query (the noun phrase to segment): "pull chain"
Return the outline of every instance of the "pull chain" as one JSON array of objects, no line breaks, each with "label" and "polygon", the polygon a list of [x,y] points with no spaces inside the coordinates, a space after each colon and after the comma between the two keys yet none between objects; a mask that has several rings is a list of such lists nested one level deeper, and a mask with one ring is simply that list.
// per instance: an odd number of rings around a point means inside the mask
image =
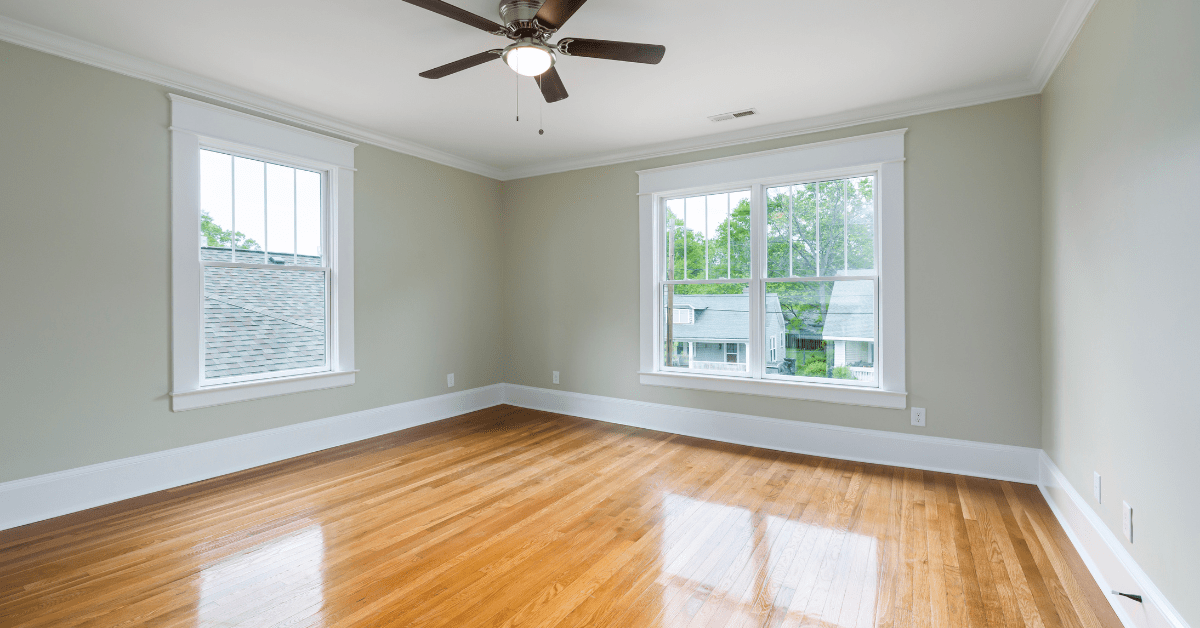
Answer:
[{"label": "pull chain", "polygon": [[520,80],[520,75],[515,73],[516,77],[515,85],[516,89],[516,121],[519,122],[520,121],[519,110],[519,96],[520,88],[519,90]]},{"label": "pull chain", "polygon": [[539,100],[539,135],[544,135],[543,115],[544,105],[543,101]]}]

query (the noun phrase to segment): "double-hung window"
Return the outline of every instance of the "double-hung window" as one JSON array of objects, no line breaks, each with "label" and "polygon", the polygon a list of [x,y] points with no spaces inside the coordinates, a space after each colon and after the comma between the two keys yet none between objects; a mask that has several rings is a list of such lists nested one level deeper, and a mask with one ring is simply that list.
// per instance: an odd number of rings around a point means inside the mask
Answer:
[{"label": "double-hung window", "polygon": [[639,172],[641,189],[642,383],[649,384],[898,408],[905,408],[903,208],[904,130]]},{"label": "double-hung window", "polygon": [[353,384],[352,211],[353,144],[185,98],[172,96],[173,410],[183,410],[296,392]]}]

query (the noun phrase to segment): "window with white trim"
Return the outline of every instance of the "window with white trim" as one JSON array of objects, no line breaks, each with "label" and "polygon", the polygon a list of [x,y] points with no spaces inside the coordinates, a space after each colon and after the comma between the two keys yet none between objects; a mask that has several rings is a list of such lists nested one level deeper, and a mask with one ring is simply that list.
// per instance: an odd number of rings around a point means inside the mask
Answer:
[{"label": "window with white trim", "polygon": [[[898,131],[640,172],[642,207],[642,383],[890,407],[905,407],[903,271],[903,131]],[[748,355],[721,363],[706,357],[706,346],[747,346]],[[680,308],[690,309],[695,315],[683,328],[679,315]]]},{"label": "window with white trim", "polygon": [[181,410],[353,384],[353,144],[193,100],[172,95],[173,267],[173,410]]}]

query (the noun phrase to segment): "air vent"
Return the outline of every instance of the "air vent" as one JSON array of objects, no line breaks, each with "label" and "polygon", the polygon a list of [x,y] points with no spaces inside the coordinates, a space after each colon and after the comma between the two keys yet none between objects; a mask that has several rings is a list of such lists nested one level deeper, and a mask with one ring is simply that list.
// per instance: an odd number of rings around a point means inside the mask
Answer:
[{"label": "air vent", "polygon": [[751,116],[757,114],[757,110],[753,108],[734,112],[730,112],[708,117],[713,122],[720,122]]}]

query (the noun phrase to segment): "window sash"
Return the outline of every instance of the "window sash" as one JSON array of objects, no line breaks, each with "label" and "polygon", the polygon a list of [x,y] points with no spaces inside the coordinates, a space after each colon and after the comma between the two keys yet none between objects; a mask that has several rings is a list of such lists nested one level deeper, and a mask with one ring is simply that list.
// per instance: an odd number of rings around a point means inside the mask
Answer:
[{"label": "window sash", "polygon": [[[333,343],[335,330],[333,318],[333,294],[331,256],[332,233],[330,215],[331,175],[328,169],[255,151],[235,150],[226,145],[201,140],[198,149],[220,153],[235,158],[242,158],[279,166],[316,173],[321,176],[320,235],[321,265],[317,266],[238,262],[235,251],[246,251],[232,246],[228,249],[222,247],[218,250],[230,250],[232,261],[204,260],[200,254],[201,246],[197,242],[196,253],[200,259],[199,282],[202,292],[205,284],[204,269],[210,267],[319,272],[324,274],[324,363],[317,366],[215,378],[209,378],[205,369],[206,340],[202,326],[199,341],[199,389],[251,382],[267,381],[297,376],[331,372],[334,366]],[[200,298],[199,320],[204,321],[204,299]],[[269,242],[264,239],[264,260],[269,253]],[[293,261],[299,252],[293,241]],[[264,196],[264,215],[268,212]],[[236,221],[231,225],[231,230],[236,231]],[[293,222],[293,232],[298,231],[298,226]],[[236,220],[236,207],[231,209]],[[264,233],[269,225],[264,222]],[[264,179],[264,194],[266,194],[266,183]],[[236,186],[236,178],[230,183]]]},{"label": "window sash", "polygon": [[[751,222],[750,233],[751,265],[749,278],[709,279],[668,279],[665,266],[655,274],[655,299],[661,303],[663,287],[671,285],[749,284],[749,341],[747,345],[748,373],[703,373],[707,377],[745,378],[788,383],[804,383],[872,389],[881,389],[883,365],[879,358],[882,330],[880,277],[882,273],[882,195],[878,187],[883,175],[880,168],[853,168],[819,173],[808,176],[766,178],[754,181],[750,186]],[[873,381],[841,380],[772,374],[765,373],[770,353],[783,348],[768,349],[766,334],[766,284],[788,282],[811,283],[832,281],[874,281],[875,377]],[[786,185],[795,186],[866,176],[874,177],[876,187],[873,194],[873,245],[874,273],[857,275],[804,277],[767,277],[768,226],[767,221],[767,189]],[[661,263],[666,257],[665,220],[668,202],[704,195],[741,192],[747,188],[746,183],[690,189],[685,192],[655,197],[652,218],[657,229],[665,229],[661,238],[654,238],[654,259]],[[661,361],[665,340],[661,316],[655,315],[655,352],[661,357],[655,361],[655,371],[697,373],[692,369],[668,366]]]}]

